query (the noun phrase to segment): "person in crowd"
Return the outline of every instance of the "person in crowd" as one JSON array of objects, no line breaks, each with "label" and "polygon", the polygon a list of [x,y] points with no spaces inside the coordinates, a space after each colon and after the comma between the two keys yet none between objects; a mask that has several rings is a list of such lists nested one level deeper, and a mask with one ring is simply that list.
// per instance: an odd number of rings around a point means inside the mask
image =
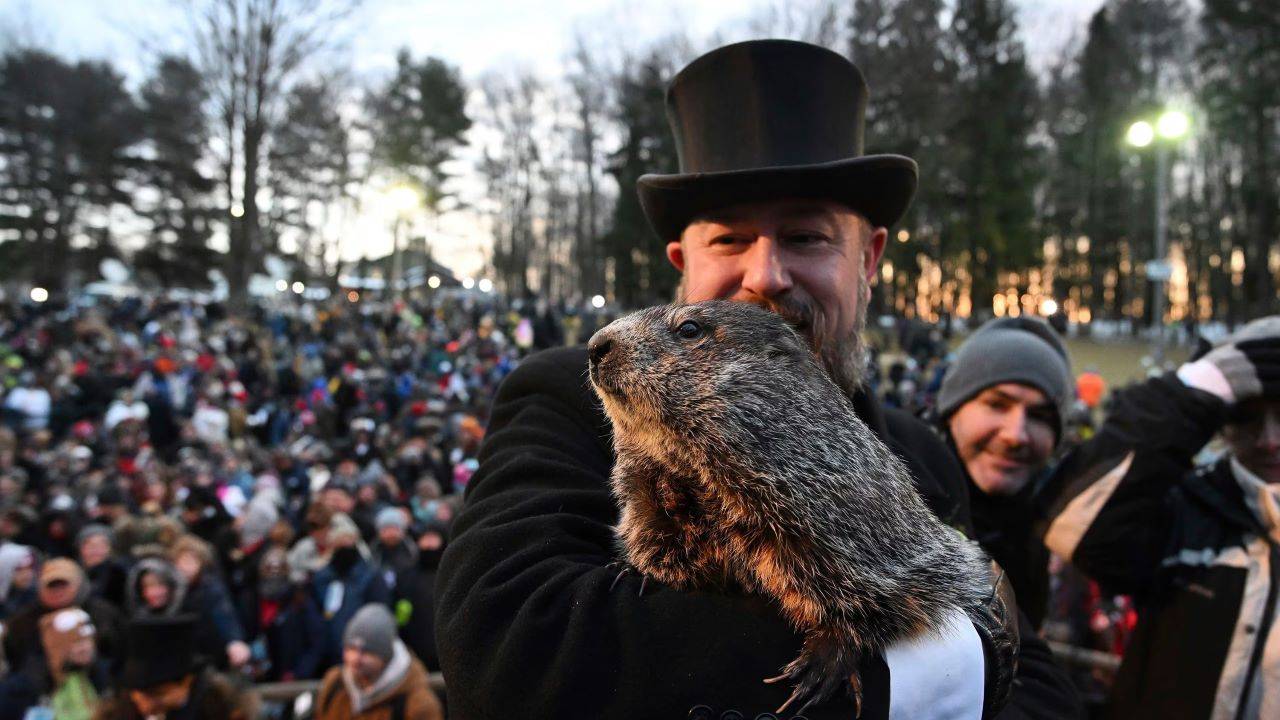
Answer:
[{"label": "person in crowd", "polygon": [[118,660],[121,619],[119,611],[105,601],[91,596],[89,584],[81,568],[74,562],[65,558],[56,558],[46,561],[40,571],[35,600],[11,616],[5,624],[3,646],[6,659],[11,668],[22,668],[29,662],[47,663],[40,637],[40,621],[47,614],[77,606],[87,613],[96,632],[98,653],[111,664]]},{"label": "person in crowd", "polygon": [[[516,717],[532,703],[543,716],[620,718],[754,716],[784,705],[791,688],[763,682],[794,658],[802,640],[776,610],[754,597],[731,592],[677,592],[659,587],[640,594],[640,578],[617,578],[616,504],[610,494],[611,448],[607,421],[586,380],[587,351],[579,348],[535,354],[520,364],[499,389],[479,462],[437,577],[437,640],[454,717]],[[789,41],[751,41],[716,49],[692,62],[671,81],[666,98],[681,161],[681,174],[641,178],[638,187],[644,211],[681,278],[680,301],[723,299],[753,302],[783,313],[826,349],[820,359],[861,417],[907,464],[924,499],[944,522],[971,529],[962,468],[942,442],[917,419],[885,409],[862,391],[862,334],[870,290],[889,230],[908,206],[916,181],[916,165],[905,157],[862,156],[862,130],[868,90],[859,70],[837,52]],[[971,718],[981,716],[986,698],[1001,697],[1008,687],[986,683],[1014,669],[986,656],[972,624],[960,623],[914,649],[911,661],[886,653],[888,672],[861,686],[861,713],[870,717],[959,704]],[[1022,641],[1007,717],[1075,717],[1080,704],[1067,679],[1019,613]],[[805,718],[853,717],[858,711],[847,696],[806,709]],[[501,693],[483,679],[503,678]]]},{"label": "person in crowd", "polygon": [[[289,552],[288,561],[293,571],[307,578],[327,565],[332,550],[329,539],[331,529],[336,523],[341,525],[344,520],[334,520],[346,516],[336,515],[322,502],[314,502],[307,509],[304,515],[304,525],[305,535],[293,545]],[[354,523],[349,526],[354,530]]]},{"label": "person in crowd", "polygon": [[1035,531],[1034,520],[1048,500],[1039,496],[1050,461],[1063,436],[1065,421],[1073,399],[1068,351],[1055,330],[1042,319],[1027,316],[993,319],[982,326],[959,347],[940,386],[933,423],[964,468],[976,538],[1010,578],[1019,606],[1038,629],[1046,613],[1049,589],[1048,554]]},{"label": "person in crowd", "polygon": [[[1280,623],[1276,623],[1280,565],[1280,315],[1251,321],[1198,359],[1114,394],[1112,411],[1095,437],[1065,457],[1050,481],[1056,500],[1043,527],[1045,545],[1110,590],[1134,596],[1139,620],[1113,687],[1109,716],[1119,718],[1267,718],[1280,716],[1280,658],[1274,651],[1280,641]],[[1217,436],[1226,450],[1216,461],[1196,466],[1197,455]]]},{"label": "person in crowd", "polygon": [[110,688],[109,667],[96,653],[96,633],[90,616],[83,610],[75,606],[45,614],[40,620],[40,636],[45,663],[30,663],[6,676],[0,683],[0,720],[20,720],[35,708],[40,708],[56,720],[89,720],[101,694]]},{"label": "person in crowd", "polygon": [[125,610],[128,618],[147,617],[168,617],[178,614],[183,605],[188,589],[186,580],[168,560],[161,556],[141,558],[131,569],[127,581]]},{"label": "person in crowd", "polygon": [[427,672],[417,657],[397,638],[395,620],[384,605],[370,604],[360,608],[347,625],[342,638],[342,662],[325,674],[315,700],[315,719],[322,720],[443,720],[442,706],[430,686]]},{"label": "person in crowd", "polygon": [[438,567],[446,544],[446,525],[437,522],[426,526],[419,535],[416,542],[416,562],[412,568],[401,570],[397,576],[397,583],[393,591],[393,609],[400,627],[400,637],[426,666],[433,669],[439,668],[439,663],[434,620],[436,607],[435,586]]},{"label": "person in crowd", "polygon": [[239,690],[225,677],[201,665],[196,652],[194,617],[174,616],[132,619],[128,627],[129,643],[120,680],[120,692],[100,703],[95,714],[96,720],[151,720],[155,718],[180,718],[194,720],[251,720],[257,716],[257,697]]},{"label": "person in crowd", "polygon": [[398,506],[388,506],[379,511],[375,519],[376,539],[371,548],[371,562],[380,571],[387,586],[394,591],[401,576],[406,575],[415,568],[418,557],[418,549],[412,537],[408,534],[409,526],[408,511]]},{"label": "person in crowd", "polygon": [[185,582],[186,590],[180,610],[209,621],[197,625],[197,644],[215,666],[223,670],[242,667],[250,660],[251,654],[240,620],[226,587],[218,573],[211,548],[201,539],[192,535],[183,535],[170,549],[169,558]]},{"label": "person in crowd", "polygon": [[100,524],[91,524],[86,526],[77,534],[76,541],[80,563],[84,570],[89,581],[92,595],[107,601],[117,608],[123,608],[124,604],[128,570],[124,562],[117,556],[113,554],[113,544],[114,536],[111,528]]},{"label": "person in crowd", "polygon": [[267,664],[261,679],[268,682],[309,679],[317,677],[325,629],[319,608],[307,585],[293,580],[285,551],[279,547],[272,547],[263,555],[259,571],[258,606],[257,622],[253,634],[264,639]]},{"label": "person in crowd", "polygon": [[20,609],[32,603],[36,598],[37,560],[35,551],[30,547],[10,542],[0,545],[0,621],[4,621]]},{"label": "person in crowd", "polygon": [[390,604],[390,593],[380,573],[363,556],[358,546],[359,536],[352,527],[330,530],[330,542],[333,548],[327,565],[315,574],[311,582],[313,595],[321,610],[325,631],[322,637],[321,667],[326,667],[339,661],[342,647],[342,633],[348,622],[360,608],[369,603]]}]

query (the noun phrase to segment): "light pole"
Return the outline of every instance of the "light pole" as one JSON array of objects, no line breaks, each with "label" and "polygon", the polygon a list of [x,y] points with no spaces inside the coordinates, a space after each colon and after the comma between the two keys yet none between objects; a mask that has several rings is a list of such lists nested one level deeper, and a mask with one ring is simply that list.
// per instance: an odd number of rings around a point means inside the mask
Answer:
[{"label": "light pole", "polygon": [[393,229],[393,239],[391,281],[391,286],[394,298],[398,300],[403,297],[403,270],[402,241],[401,237],[403,222],[407,215],[418,208],[421,202],[419,192],[414,187],[402,183],[391,187],[387,192],[387,196],[395,212],[395,221]]},{"label": "light pole", "polygon": [[1147,120],[1139,120],[1131,124],[1125,137],[1129,145],[1140,149],[1155,144],[1156,171],[1154,214],[1154,246],[1153,261],[1147,264],[1147,278],[1154,283],[1152,315],[1152,329],[1156,338],[1155,356],[1158,363],[1163,359],[1165,336],[1163,320],[1166,302],[1166,283],[1171,275],[1171,269],[1167,256],[1167,223],[1169,156],[1171,144],[1186,136],[1191,122],[1186,114],[1177,110],[1166,110],[1159,115],[1154,124]]}]

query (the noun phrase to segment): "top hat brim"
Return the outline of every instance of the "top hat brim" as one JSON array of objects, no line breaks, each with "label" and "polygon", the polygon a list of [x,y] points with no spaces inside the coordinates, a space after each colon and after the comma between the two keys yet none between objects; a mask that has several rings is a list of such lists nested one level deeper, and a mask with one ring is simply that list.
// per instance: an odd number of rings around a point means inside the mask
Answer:
[{"label": "top hat brim", "polygon": [[900,155],[868,155],[825,163],[700,173],[666,174],[646,174],[636,182],[642,207],[653,229],[664,242],[678,240],[689,223],[701,215],[719,208],[769,200],[802,199],[825,199],[843,204],[866,217],[873,227],[889,227],[901,219],[909,206],[917,185],[918,169],[915,161]]}]

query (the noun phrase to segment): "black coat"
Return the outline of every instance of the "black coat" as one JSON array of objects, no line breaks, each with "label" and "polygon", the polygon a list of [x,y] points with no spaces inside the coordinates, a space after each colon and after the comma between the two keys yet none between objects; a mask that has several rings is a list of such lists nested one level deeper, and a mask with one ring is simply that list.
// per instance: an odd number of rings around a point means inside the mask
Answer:
[{"label": "black coat", "polygon": [[1010,497],[988,495],[971,482],[969,488],[975,534],[980,544],[1004,570],[1015,592],[1019,608],[1025,612],[1033,627],[1038,629],[1043,623],[1047,609],[1049,590],[1049,551],[1044,545],[1036,529],[1037,514],[1034,495],[1038,485],[1034,481],[1022,492]]},{"label": "black coat", "polygon": [[[699,704],[719,715],[732,708],[749,719],[783,704],[792,688],[762,683],[797,656],[802,640],[770,602],[760,597],[677,591],[651,582],[642,597],[638,578],[626,577],[611,591],[615,576],[617,507],[607,484],[613,459],[608,422],[586,379],[586,352],[578,347],[531,355],[501,386],[492,412],[489,433],[437,578],[437,640],[453,718],[685,718]],[[955,459],[925,425],[902,413],[884,411],[864,398],[857,411],[909,466],[927,503],[949,524],[968,528],[969,514],[963,476]],[[1013,704],[1004,717],[1076,717],[1080,704],[1065,675],[1053,663],[1044,644],[1030,637],[1024,644]],[[887,679],[881,662],[864,670],[864,719],[887,716]],[[853,717],[853,703],[843,697],[806,712],[808,719]]]}]

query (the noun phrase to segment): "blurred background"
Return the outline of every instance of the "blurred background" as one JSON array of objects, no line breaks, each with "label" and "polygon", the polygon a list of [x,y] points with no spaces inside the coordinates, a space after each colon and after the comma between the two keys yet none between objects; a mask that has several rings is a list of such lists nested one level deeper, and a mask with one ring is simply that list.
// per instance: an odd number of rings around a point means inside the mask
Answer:
[{"label": "blurred background", "polygon": [[669,299],[675,278],[639,211],[633,188],[637,176],[676,168],[662,105],[663,87],[675,69],[711,46],[749,37],[778,36],[815,41],[853,57],[869,78],[868,150],[906,154],[920,162],[923,181],[910,215],[893,232],[875,300],[881,313],[933,322],[1022,313],[1057,315],[1095,336],[1131,336],[1144,328],[1233,322],[1275,310],[1280,267],[1277,141],[1280,106],[1280,9],[1265,0],[1027,0],[877,0],[741,3],[438,3],[263,0],[93,3],[9,1],[0,10],[0,281],[12,297],[179,288],[244,301],[301,288],[331,294],[471,279],[504,294],[582,303],[596,295],[626,308]]}]

